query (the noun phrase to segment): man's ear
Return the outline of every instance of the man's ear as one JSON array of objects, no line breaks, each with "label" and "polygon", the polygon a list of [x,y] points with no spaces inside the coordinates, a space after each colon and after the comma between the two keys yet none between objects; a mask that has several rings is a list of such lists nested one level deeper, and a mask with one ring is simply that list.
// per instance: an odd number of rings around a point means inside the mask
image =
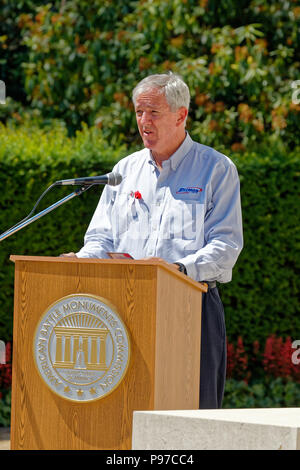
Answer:
[{"label": "man's ear", "polygon": [[177,114],[178,112],[177,119],[177,124],[178,126],[182,124],[186,119],[188,114],[188,109],[184,107],[182,107],[178,109]]}]

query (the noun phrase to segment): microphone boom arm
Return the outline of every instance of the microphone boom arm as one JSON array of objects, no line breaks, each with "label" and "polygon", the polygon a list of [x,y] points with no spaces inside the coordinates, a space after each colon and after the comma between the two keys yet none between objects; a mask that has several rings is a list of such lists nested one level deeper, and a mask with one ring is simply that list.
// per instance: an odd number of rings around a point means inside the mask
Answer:
[{"label": "microphone boom arm", "polygon": [[93,184],[82,187],[70,194],[61,199],[42,211],[28,219],[23,221],[4,232],[0,236],[0,242],[6,238],[42,217],[63,204],[77,196],[80,196],[84,192],[93,186]]}]

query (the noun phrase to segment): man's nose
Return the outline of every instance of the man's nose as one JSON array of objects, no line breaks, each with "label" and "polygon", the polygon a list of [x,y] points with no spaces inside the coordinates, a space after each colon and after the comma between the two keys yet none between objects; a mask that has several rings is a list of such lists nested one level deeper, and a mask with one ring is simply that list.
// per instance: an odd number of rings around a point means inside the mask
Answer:
[{"label": "man's nose", "polygon": [[141,117],[140,121],[142,124],[146,124],[151,122],[151,113],[145,112],[144,111]]}]

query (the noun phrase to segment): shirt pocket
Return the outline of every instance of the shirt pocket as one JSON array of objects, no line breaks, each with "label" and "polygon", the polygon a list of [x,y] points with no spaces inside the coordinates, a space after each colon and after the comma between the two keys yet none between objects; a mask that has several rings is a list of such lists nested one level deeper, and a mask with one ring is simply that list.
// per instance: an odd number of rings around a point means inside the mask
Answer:
[{"label": "shirt pocket", "polygon": [[149,221],[149,216],[147,206],[140,200],[136,198],[130,193],[122,193],[117,195],[112,213],[112,221],[114,237],[119,239],[125,234],[133,239],[139,239],[142,234],[142,229],[145,230]]},{"label": "shirt pocket", "polygon": [[118,194],[115,200],[114,205],[112,209],[111,215],[112,219],[112,226],[113,234],[115,238],[120,238],[121,235],[129,230],[130,220],[129,214],[132,202],[132,198],[130,194],[124,193],[120,193],[122,194]]}]

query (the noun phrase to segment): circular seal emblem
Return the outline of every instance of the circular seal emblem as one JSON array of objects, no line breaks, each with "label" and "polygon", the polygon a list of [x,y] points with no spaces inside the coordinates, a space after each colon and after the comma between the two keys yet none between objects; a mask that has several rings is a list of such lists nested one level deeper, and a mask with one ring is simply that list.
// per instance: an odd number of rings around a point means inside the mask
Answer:
[{"label": "circular seal emblem", "polygon": [[34,340],[34,356],[36,365],[41,377],[52,391],[66,399],[79,402],[88,402],[102,398],[110,393],[121,383],[128,368],[130,353],[130,344],[128,332],[115,308],[105,299],[87,294],[74,294],[60,299],[50,306],[42,316],[36,330]]}]

